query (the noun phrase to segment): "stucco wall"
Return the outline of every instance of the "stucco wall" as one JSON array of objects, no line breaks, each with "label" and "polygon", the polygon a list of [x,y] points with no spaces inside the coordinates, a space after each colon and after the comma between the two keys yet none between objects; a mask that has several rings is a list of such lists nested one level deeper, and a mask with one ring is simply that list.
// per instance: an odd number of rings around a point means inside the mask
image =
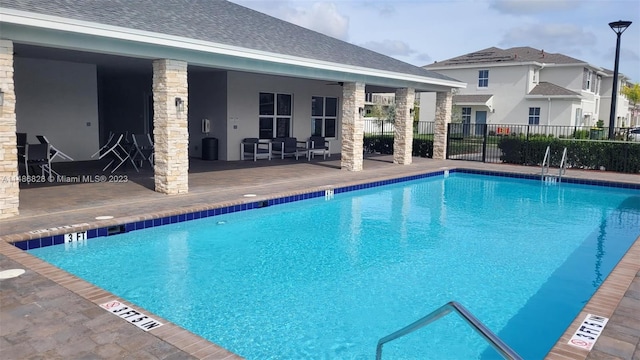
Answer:
[{"label": "stucco wall", "polygon": [[[202,155],[202,139],[206,137],[218,138],[218,159],[226,159],[227,155],[226,141],[227,125],[226,117],[227,111],[227,72],[192,72],[190,71],[188,75],[189,87],[189,109],[188,118],[189,140],[189,156],[200,158]],[[202,119],[208,119],[210,124],[210,133],[207,134],[202,132]]]},{"label": "stucco wall", "polygon": [[15,74],[17,132],[27,132],[29,143],[37,143],[36,135],[43,135],[59,149],[76,160],[89,160],[91,155],[98,150],[98,139],[99,133],[96,65],[16,57],[14,62]]},{"label": "stucco wall", "polygon": [[227,105],[227,132],[226,157],[222,160],[240,160],[240,143],[243,138],[250,137],[258,137],[259,131],[259,92],[266,92],[291,94],[293,99],[292,112],[292,135],[300,140],[305,140],[311,135],[311,96],[338,97],[338,121],[337,125],[338,137],[331,140],[331,152],[335,153],[340,151],[340,118],[342,99],[342,87],[336,84],[325,81],[319,81],[230,71],[226,74],[228,78],[227,87],[228,92]]}]

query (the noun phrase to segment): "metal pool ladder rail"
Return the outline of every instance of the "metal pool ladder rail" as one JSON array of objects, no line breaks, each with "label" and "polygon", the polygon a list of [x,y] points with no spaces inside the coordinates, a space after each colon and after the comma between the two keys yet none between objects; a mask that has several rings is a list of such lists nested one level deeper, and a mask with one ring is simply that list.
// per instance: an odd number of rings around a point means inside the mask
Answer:
[{"label": "metal pool ladder rail", "polygon": [[484,325],[464,307],[455,301],[451,301],[417,321],[391,334],[380,339],[378,342],[376,350],[376,360],[381,360],[382,352],[382,346],[386,343],[401,337],[432,323],[453,311],[457,313],[480,335],[498,352],[506,359],[521,360],[523,359],[496,335]]},{"label": "metal pool ladder rail", "polygon": [[549,169],[551,160],[550,151],[550,146],[547,146],[543,160],[541,174],[541,180],[546,183],[552,183],[561,182],[561,177],[565,174],[567,165],[567,147],[564,148],[562,157],[559,169],[558,175],[549,174]]}]

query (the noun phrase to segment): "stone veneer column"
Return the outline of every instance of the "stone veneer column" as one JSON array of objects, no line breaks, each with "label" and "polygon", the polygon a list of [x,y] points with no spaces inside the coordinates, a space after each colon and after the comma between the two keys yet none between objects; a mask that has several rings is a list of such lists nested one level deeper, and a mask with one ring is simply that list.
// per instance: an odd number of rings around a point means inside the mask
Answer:
[{"label": "stone veneer column", "polygon": [[452,113],[452,92],[437,92],[436,97],[436,106],[434,130],[434,138],[433,159],[439,159],[443,160],[446,159],[447,135],[447,127],[450,122]]},{"label": "stone veneer column", "polygon": [[7,218],[19,214],[19,195],[18,168],[17,150],[16,127],[16,116],[15,111],[16,99],[14,87],[13,46],[12,41],[4,40],[0,40],[0,89],[3,93],[3,104],[0,108],[0,218]]},{"label": "stone veneer column", "polygon": [[[163,59],[153,61],[154,139],[155,183],[155,191],[167,194],[180,194],[188,192],[188,129],[187,125],[188,101],[187,62],[182,61]],[[184,104],[183,111],[178,111],[176,104],[176,98],[180,98]]]},{"label": "stone veneer column", "polygon": [[395,98],[396,110],[394,126],[394,163],[398,164],[407,165],[412,163],[413,128],[413,117],[410,110],[414,106],[415,90],[411,88],[396,89]]},{"label": "stone veneer column", "polygon": [[360,113],[360,109],[364,109],[365,83],[344,83],[343,88],[342,127],[341,168],[350,171],[362,171],[363,167],[363,145],[364,125],[363,114]]}]

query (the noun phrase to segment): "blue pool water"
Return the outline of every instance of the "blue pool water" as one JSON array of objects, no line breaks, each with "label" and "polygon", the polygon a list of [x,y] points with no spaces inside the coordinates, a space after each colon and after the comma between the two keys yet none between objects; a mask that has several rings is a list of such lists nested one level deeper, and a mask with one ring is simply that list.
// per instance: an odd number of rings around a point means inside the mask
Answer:
[{"label": "blue pool water", "polygon": [[[546,185],[537,181],[456,173],[446,177],[436,177],[336,195],[330,199],[320,198],[240,212],[89,240],[84,246],[52,246],[28,251],[39,257],[248,359],[373,359],[378,339],[415,321],[449,301],[459,301],[525,359],[543,358],[640,233],[640,191],[568,184]],[[500,357],[454,313],[384,347],[383,359],[491,359]]]}]

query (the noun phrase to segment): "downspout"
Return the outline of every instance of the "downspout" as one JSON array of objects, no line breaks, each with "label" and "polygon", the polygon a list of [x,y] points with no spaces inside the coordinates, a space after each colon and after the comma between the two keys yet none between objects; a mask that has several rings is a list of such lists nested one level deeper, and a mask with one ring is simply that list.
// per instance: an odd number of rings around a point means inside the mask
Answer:
[{"label": "downspout", "polygon": [[548,107],[547,124],[547,130],[546,132],[548,136],[549,134],[550,123],[551,115],[551,109],[552,101],[551,97],[548,97]]}]

